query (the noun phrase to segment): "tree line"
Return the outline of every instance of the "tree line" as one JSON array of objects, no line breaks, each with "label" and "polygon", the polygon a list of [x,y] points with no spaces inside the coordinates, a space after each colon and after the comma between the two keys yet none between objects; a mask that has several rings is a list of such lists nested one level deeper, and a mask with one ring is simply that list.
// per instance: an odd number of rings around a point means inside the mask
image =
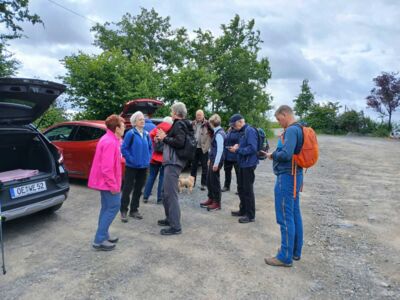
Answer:
[{"label": "tree line", "polygon": [[[105,119],[109,114],[121,112],[124,102],[138,98],[156,98],[164,101],[167,105],[156,113],[160,116],[168,115],[168,106],[178,100],[187,104],[189,116],[193,116],[198,108],[203,108],[207,114],[218,113],[226,124],[230,115],[238,112],[244,115],[249,123],[266,129],[268,127],[267,114],[271,108],[272,96],[265,91],[271,75],[269,59],[260,55],[262,41],[254,20],[246,21],[235,15],[228,24],[220,24],[222,34],[216,37],[208,30],[198,29],[189,34],[186,28],[172,28],[169,17],[162,17],[154,9],[148,10],[143,7],[138,15],[126,13],[119,22],[97,24],[91,28],[95,38],[93,43],[102,51],[96,55],[79,52],[65,57],[61,60],[68,72],[59,78],[67,85],[67,94],[63,100],[80,112],[73,118],[84,119]],[[300,95],[294,100],[296,114],[303,120],[321,132],[332,133],[352,132],[367,133],[386,132],[392,128],[391,116],[400,104],[400,80],[395,73],[384,73],[374,79],[375,87],[367,98],[367,105],[389,119],[388,124],[383,125],[373,121],[362,113],[351,110],[339,114],[340,102],[316,103],[307,79],[302,82]],[[18,22],[26,21],[35,24],[44,24],[39,16],[29,12],[28,6],[29,0],[10,0],[0,3],[0,22],[10,31],[0,35],[0,76],[13,76],[19,64],[6,49],[7,41],[23,37],[23,31]],[[41,120],[42,127],[68,118],[62,105],[56,103]]]}]

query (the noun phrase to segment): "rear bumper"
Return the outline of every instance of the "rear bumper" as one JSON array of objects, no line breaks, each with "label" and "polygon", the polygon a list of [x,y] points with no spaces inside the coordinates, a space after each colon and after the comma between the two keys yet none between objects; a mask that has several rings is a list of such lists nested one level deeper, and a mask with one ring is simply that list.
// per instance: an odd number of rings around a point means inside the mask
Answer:
[{"label": "rear bumper", "polygon": [[2,212],[2,216],[7,220],[10,220],[24,216],[29,215],[34,213],[59,204],[65,201],[66,199],[66,194],[62,194],[64,195],[59,195],[39,202],[24,206]]}]

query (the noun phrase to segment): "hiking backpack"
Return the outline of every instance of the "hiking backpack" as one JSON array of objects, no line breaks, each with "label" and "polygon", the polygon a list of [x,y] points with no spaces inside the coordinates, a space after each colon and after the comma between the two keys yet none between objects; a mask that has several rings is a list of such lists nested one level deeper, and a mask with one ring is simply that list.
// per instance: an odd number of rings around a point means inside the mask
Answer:
[{"label": "hiking backpack", "polygon": [[260,160],[265,160],[266,158],[266,156],[260,151],[265,151],[266,153],[269,149],[269,144],[267,138],[266,140],[266,135],[264,130],[261,128],[257,128],[253,126],[249,126],[252,127],[257,133],[257,158]]},{"label": "hiking backpack", "polygon": [[182,160],[188,160],[190,161],[194,159],[196,151],[197,146],[197,142],[194,135],[194,131],[189,129],[185,123],[183,123],[183,127],[186,135],[184,144],[183,148],[177,149],[176,148],[176,153],[178,157]]},{"label": "hiking backpack", "polygon": [[[299,153],[293,155],[292,162],[292,175],[294,175],[294,187],[293,191],[294,199],[296,199],[297,189],[296,190],[297,181],[296,183],[297,166],[307,169],[315,165],[318,160],[319,154],[319,149],[316,134],[314,130],[310,127],[307,127],[301,124],[297,123],[293,125],[298,125],[302,129],[303,137],[303,144]],[[282,142],[284,142],[284,138],[282,134]],[[300,190],[302,192],[303,185]]]},{"label": "hiking backpack", "polygon": [[301,127],[303,134],[303,144],[299,153],[298,154],[294,154],[293,159],[297,166],[303,168],[309,168],[315,165],[318,160],[319,154],[319,149],[317,139],[315,132],[311,127],[307,127],[300,124],[296,124]]}]

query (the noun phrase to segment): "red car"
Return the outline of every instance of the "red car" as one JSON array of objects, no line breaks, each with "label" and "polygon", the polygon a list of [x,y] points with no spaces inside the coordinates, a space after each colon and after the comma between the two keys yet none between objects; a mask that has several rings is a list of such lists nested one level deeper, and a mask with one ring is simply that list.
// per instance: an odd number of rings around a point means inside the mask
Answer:
[{"label": "red car", "polygon": [[[105,134],[106,130],[105,121],[86,120],[84,121],[77,121],[63,122],[52,126],[45,130],[44,135],[54,144],[61,149],[64,157],[64,163],[70,177],[87,179],[89,175],[97,144],[101,136]],[[123,111],[120,115],[126,120],[127,129],[131,127],[129,119],[134,112],[139,110],[146,114],[151,115],[156,111],[156,109],[163,105],[162,101],[150,99],[136,99],[125,104]],[[161,121],[157,119],[151,119],[156,124]],[[126,162],[123,159],[123,171]]]}]

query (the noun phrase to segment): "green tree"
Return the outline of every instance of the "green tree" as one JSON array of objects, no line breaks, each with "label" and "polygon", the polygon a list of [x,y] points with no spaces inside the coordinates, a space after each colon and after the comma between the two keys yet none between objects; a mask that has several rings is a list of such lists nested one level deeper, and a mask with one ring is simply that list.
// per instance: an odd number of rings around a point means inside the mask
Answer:
[{"label": "green tree", "polygon": [[314,96],[310,88],[308,79],[304,79],[301,86],[301,92],[295,100],[294,98],[294,109],[297,115],[302,119],[307,116],[310,110],[315,103],[314,102]]},{"label": "green tree", "polygon": [[317,103],[311,107],[307,116],[304,120],[312,127],[315,129],[325,133],[333,133],[337,132],[338,128],[338,118],[337,120],[338,112],[340,107],[339,102],[329,102],[326,104],[321,104]]},{"label": "green tree", "polygon": [[49,127],[55,124],[61,122],[66,121],[70,118],[66,112],[64,107],[57,101],[57,102],[50,106],[48,110],[38,119],[33,123],[40,129],[44,129]]},{"label": "green tree", "polygon": [[345,112],[339,116],[338,121],[338,125],[340,129],[346,132],[360,132],[362,126],[363,120],[363,119],[362,115],[358,112],[354,110],[350,110]]},{"label": "green tree", "polygon": [[367,106],[373,109],[377,112],[381,114],[381,117],[388,116],[388,127],[390,131],[392,128],[392,115],[400,105],[400,78],[396,77],[399,73],[389,73],[383,72],[382,75],[376,77],[373,80],[376,86],[376,87],[371,90],[371,94],[367,98]]},{"label": "green tree", "polygon": [[100,119],[105,119],[109,114],[121,112],[124,103],[131,99],[142,98],[156,98],[160,93],[160,76],[151,69],[153,65],[152,61],[142,61],[136,56],[127,57],[118,49],[113,49],[98,55],[89,55],[82,53],[64,58],[63,63],[67,70],[67,74],[61,78],[67,85],[68,100],[73,106],[82,110],[81,118]]},{"label": "green tree", "polygon": [[6,50],[7,41],[23,37],[23,30],[19,22],[29,22],[33,24],[43,23],[38,15],[30,13],[28,6],[30,0],[2,0],[0,3],[0,27],[6,28],[5,29],[4,33],[0,33],[0,77],[10,76],[14,75],[19,65],[18,61],[12,58],[12,54]]},{"label": "green tree", "polygon": [[18,67],[19,63],[17,60],[12,58],[12,54],[9,53],[6,49],[4,44],[0,44],[0,77],[6,77],[13,76],[15,73]]},{"label": "green tree", "polygon": [[103,25],[98,24],[91,29],[95,34],[95,44],[105,51],[118,48],[129,57],[135,56],[140,60],[150,60],[154,62],[157,67],[162,68],[176,66],[182,66],[183,62],[187,55],[187,36],[185,28],[180,28],[175,30],[171,29],[170,21],[170,17],[162,18],[154,9],[148,10],[142,7],[140,14],[136,16],[126,13],[120,22],[112,23],[107,22]]},{"label": "green tree", "polygon": [[239,112],[246,116],[247,121],[256,125],[265,119],[265,114],[270,108],[271,97],[265,92],[266,85],[271,75],[268,58],[259,58],[260,45],[262,42],[259,31],[254,29],[255,25],[254,19],[248,22],[242,21],[237,14],[228,25],[222,24],[221,27],[223,34],[219,37],[215,39],[210,32],[199,30],[195,32],[197,35],[191,45],[194,59],[199,66],[204,66],[212,76],[213,80],[210,85],[210,111],[219,113],[226,122],[230,115]]}]

